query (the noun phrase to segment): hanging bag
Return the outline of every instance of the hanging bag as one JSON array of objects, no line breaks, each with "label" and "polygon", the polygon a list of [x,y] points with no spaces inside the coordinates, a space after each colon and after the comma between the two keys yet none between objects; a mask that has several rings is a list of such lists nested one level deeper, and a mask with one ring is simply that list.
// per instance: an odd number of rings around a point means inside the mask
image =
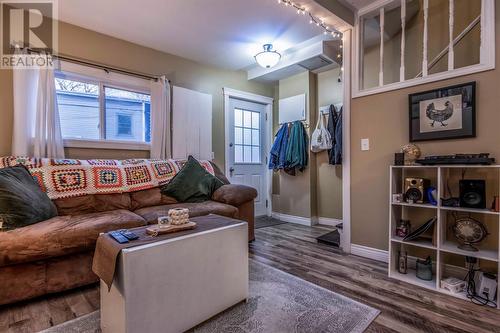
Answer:
[{"label": "hanging bag", "polygon": [[317,124],[315,129],[311,137],[311,151],[315,153],[322,152],[320,151],[328,150],[332,148],[332,141],[331,136],[325,126],[323,116],[320,111]]}]

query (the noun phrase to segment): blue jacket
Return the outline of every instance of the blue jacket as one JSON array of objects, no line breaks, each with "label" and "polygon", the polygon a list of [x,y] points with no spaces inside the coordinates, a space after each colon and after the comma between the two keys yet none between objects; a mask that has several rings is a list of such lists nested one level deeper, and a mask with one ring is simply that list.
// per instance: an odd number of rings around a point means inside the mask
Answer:
[{"label": "blue jacket", "polygon": [[275,170],[284,169],[286,165],[286,154],[288,142],[289,133],[288,132],[288,124],[283,124],[278,131],[275,137],[275,140],[272,147],[270,154],[270,158],[268,167]]}]

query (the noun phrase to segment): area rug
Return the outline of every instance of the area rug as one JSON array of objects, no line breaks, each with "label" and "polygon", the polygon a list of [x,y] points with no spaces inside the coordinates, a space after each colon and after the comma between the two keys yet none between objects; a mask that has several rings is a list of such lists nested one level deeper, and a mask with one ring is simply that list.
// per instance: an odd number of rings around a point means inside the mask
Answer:
[{"label": "area rug", "polygon": [[260,216],[255,218],[254,227],[256,229],[273,226],[287,223],[271,217],[265,216]]},{"label": "area rug", "polygon": [[[353,333],[363,332],[380,312],[375,309],[266,265],[250,260],[250,296],[248,302],[242,302],[194,328],[189,332],[196,333],[265,333],[269,332],[276,333],[294,332],[299,333],[320,332]],[[99,332],[99,310],[90,314],[43,331],[45,333],[92,333]]]}]

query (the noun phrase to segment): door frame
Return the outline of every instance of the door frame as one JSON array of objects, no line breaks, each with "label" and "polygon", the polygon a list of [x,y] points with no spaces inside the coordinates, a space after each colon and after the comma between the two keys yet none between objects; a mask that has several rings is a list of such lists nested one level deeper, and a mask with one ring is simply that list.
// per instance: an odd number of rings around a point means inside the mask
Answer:
[{"label": "door frame", "polygon": [[[224,147],[225,155],[225,174],[229,176],[229,156],[230,152],[229,141],[229,115],[231,111],[230,108],[230,98],[232,98],[266,105],[265,106],[265,115],[268,119],[265,121],[264,136],[265,141],[262,147],[264,149],[264,153],[269,152],[272,146],[272,142],[273,134],[272,130],[273,118],[273,105],[274,99],[270,97],[254,94],[225,87],[223,88],[224,102],[224,123],[225,137],[224,141],[225,149]],[[267,200],[266,215],[271,217],[272,207],[272,170],[268,170],[267,167],[268,158],[265,154],[266,158],[263,161],[266,165],[267,172],[265,172],[265,179],[267,191],[264,200]]]},{"label": "door frame", "polygon": [[353,59],[352,46],[353,30],[349,29],[343,32],[343,64],[342,79],[344,86],[343,96],[342,133],[342,198],[343,202],[342,213],[342,224],[343,226],[340,246],[345,253],[351,253],[351,246],[352,242],[351,235],[351,170],[350,166],[351,162],[351,120],[352,84],[351,80],[352,76],[352,63]]}]

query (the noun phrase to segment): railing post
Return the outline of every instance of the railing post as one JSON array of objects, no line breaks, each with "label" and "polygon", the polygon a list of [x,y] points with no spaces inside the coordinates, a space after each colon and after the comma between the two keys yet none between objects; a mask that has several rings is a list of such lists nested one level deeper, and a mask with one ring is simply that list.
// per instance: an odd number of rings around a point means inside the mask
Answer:
[{"label": "railing post", "polygon": [[454,35],[453,37],[454,31],[454,0],[449,0],[449,42],[448,63],[448,70],[453,70],[454,68]]},{"label": "railing post", "polygon": [[422,76],[425,77],[428,75],[428,16],[429,0],[424,0],[424,24],[423,45],[423,50],[422,71]]},{"label": "railing post", "polygon": [[401,55],[400,64],[400,82],[406,81],[405,80],[405,42],[406,42],[405,38],[406,16],[406,0],[401,0],[401,49],[400,53],[401,51],[400,57]]},{"label": "railing post", "polygon": [[381,88],[384,84],[384,41],[385,11],[383,6],[381,9],[380,7],[380,53],[379,74],[379,85]]}]

